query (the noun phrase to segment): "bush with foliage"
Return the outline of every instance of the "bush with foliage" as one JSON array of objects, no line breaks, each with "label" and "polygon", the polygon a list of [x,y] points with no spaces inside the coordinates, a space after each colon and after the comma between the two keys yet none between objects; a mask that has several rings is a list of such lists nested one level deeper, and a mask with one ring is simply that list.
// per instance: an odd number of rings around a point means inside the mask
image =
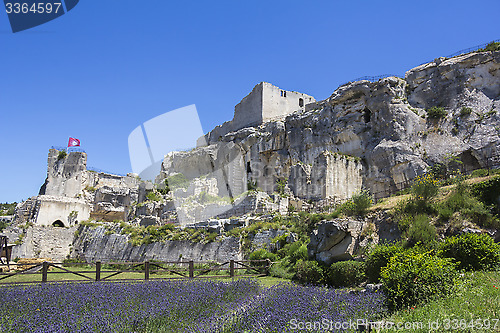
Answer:
[{"label": "bush with foliage", "polygon": [[294,268],[295,269],[295,273],[293,277],[293,280],[297,281],[304,284],[319,284],[323,283],[323,270],[321,266],[315,261],[304,260],[300,259],[296,264]]},{"label": "bush with foliage", "polygon": [[389,264],[389,260],[397,254],[401,253],[406,250],[399,244],[391,244],[379,244],[374,247],[370,252],[367,257],[365,265],[365,269],[366,275],[369,281],[375,283],[379,281],[381,269]]},{"label": "bush with foliage", "polygon": [[415,199],[420,200],[427,202],[438,194],[439,190],[440,182],[436,179],[432,173],[428,173],[422,176],[418,176],[415,178],[411,187],[411,192]]},{"label": "bush with foliage", "polygon": [[57,161],[59,161],[63,159],[67,156],[67,154],[65,150],[60,150],[62,151],[59,151],[57,159]]},{"label": "bush with foliage", "polygon": [[178,188],[182,188],[186,189],[189,186],[190,182],[182,173],[178,173],[168,177],[165,181],[165,186],[166,186],[165,190],[168,192],[172,190],[174,190]]},{"label": "bush with foliage", "polygon": [[353,195],[351,199],[344,203],[340,208],[341,211],[348,215],[354,216],[355,215],[365,215],[367,211],[371,206],[374,203],[370,194],[366,189],[360,192]]},{"label": "bush with foliage", "polygon": [[433,107],[425,111],[427,111],[427,117],[431,119],[438,119],[446,117],[447,113],[443,107]]},{"label": "bush with foliage", "polygon": [[499,51],[500,49],[500,42],[490,42],[485,48],[479,49],[478,48],[477,52],[496,51]]},{"label": "bush with foliage", "polygon": [[146,198],[151,201],[161,201],[162,199],[161,195],[157,192],[155,191],[151,191],[146,194]]},{"label": "bush with foliage", "polygon": [[469,116],[472,112],[473,110],[469,107],[464,107],[466,106],[462,107],[460,111],[460,115],[461,117],[465,117]]},{"label": "bush with foliage", "polygon": [[249,256],[249,260],[269,260],[272,262],[274,262],[278,260],[278,256],[277,255],[266,250],[266,249],[261,248],[252,252]]},{"label": "bush with foliage", "polygon": [[276,277],[287,279],[292,279],[295,273],[293,268],[293,264],[287,259],[289,258],[286,258],[272,264],[272,265],[269,272],[271,276]]},{"label": "bush with foliage", "polygon": [[412,247],[418,244],[427,244],[431,243],[435,241],[437,236],[436,229],[433,225],[429,223],[429,217],[423,214],[419,214],[413,218],[413,220],[408,230],[405,235],[407,239],[405,245],[408,247]]},{"label": "bush with foliage", "polygon": [[476,224],[483,227],[498,228],[500,227],[500,223],[498,219],[493,216],[487,206],[477,198],[474,194],[487,202],[495,197],[495,186],[490,189],[489,185],[484,185],[490,181],[474,184],[472,188],[463,182],[458,183],[453,191],[446,200],[436,205],[440,220],[445,221],[450,218],[453,213],[458,212],[464,217]]},{"label": "bush with foliage", "polygon": [[329,285],[335,287],[353,287],[358,285],[366,280],[365,267],[365,263],[357,261],[352,260],[348,261],[342,261],[334,263],[326,270],[325,275],[325,282]]},{"label": "bush with foliage", "polygon": [[493,213],[500,214],[500,175],[486,181],[474,184],[471,187],[471,194],[478,198],[479,200],[492,208]]},{"label": "bush with foliage", "polygon": [[471,270],[485,270],[498,267],[500,263],[500,245],[495,243],[491,237],[485,234],[478,234],[468,233],[448,238],[442,243],[440,245],[438,253],[441,257],[451,258],[456,260],[459,269],[470,271]]},{"label": "bush with foliage", "polygon": [[285,194],[285,192],[287,184],[287,180],[284,178],[280,178],[276,180],[276,192],[277,190],[278,194],[283,195]]},{"label": "bush with foliage", "polygon": [[438,257],[430,253],[414,251],[409,250],[395,255],[389,261],[388,265],[381,270],[381,279],[386,297],[386,301],[389,309],[396,309],[413,306],[428,301],[433,298],[447,295],[451,293],[453,289],[457,275],[454,264],[451,259]]}]

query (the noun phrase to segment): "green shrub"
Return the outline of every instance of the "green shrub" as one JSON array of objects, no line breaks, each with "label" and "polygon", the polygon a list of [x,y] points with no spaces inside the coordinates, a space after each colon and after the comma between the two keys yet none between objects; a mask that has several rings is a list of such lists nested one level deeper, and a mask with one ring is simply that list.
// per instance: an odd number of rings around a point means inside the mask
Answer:
[{"label": "green shrub", "polygon": [[65,150],[61,150],[63,151],[59,151],[57,159],[57,161],[59,161],[63,159],[67,156],[67,154]]},{"label": "green shrub", "polygon": [[325,276],[326,283],[334,287],[353,287],[358,285],[366,280],[365,269],[365,263],[357,261],[351,260],[349,261],[342,261],[334,263],[327,269]]},{"label": "green shrub", "polygon": [[162,199],[161,195],[158,193],[154,191],[152,191],[146,194],[146,198],[151,201],[161,201]]},{"label": "green shrub", "polygon": [[268,259],[273,262],[277,261],[278,259],[277,255],[266,250],[261,248],[254,251],[249,255],[249,260],[264,260]]},{"label": "green shrub", "polygon": [[165,184],[168,191],[177,189],[178,188],[182,188],[186,189],[189,186],[190,182],[183,174],[179,173],[176,174],[169,177],[165,180]]},{"label": "green shrub", "polygon": [[445,222],[449,220],[452,216],[454,212],[454,210],[449,207],[445,205],[439,205],[437,209],[439,221],[441,222]]},{"label": "green shrub", "polygon": [[411,247],[415,246],[419,243],[424,244],[428,244],[436,240],[436,230],[434,226],[429,223],[429,216],[422,214],[418,214],[420,215],[415,216],[412,223],[409,228],[406,234],[407,239],[405,245]]},{"label": "green shrub", "polygon": [[365,265],[365,269],[366,275],[369,281],[375,283],[379,281],[381,269],[389,264],[389,260],[397,254],[401,253],[406,250],[399,244],[379,244],[369,253]]},{"label": "green shrub", "polygon": [[249,179],[247,182],[247,190],[250,191],[257,191],[258,187],[257,186],[257,182],[255,181],[253,181]]},{"label": "green shrub", "polygon": [[469,107],[462,107],[460,111],[460,116],[465,117],[469,116],[472,112],[472,109]]},{"label": "green shrub", "polygon": [[431,119],[439,119],[444,117],[448,114],[447,113],[443,107],[433,107],[425,111],[427,111],[427,117]]},{"label": "green shrub", "polygon": [[442,257],[451,258],[457,261],[459,269],[470,271],[471,270],[485,270],[497,267],[500,263],[500,245],[495,243],[491,237],[485,234],[476,234],[468,233],[446,239],[442,244],[441,242],[438,253]]},{"label": "green shrub", "polygon": [[488,170],[486,169],[476,169],[478,170],[474,170],[471,174],[472,179],[473,178],[484,177],[488,175]]},{"label": "green shrub", "polygon": [[499,51],[500,49],[500,42],[490,42],[486,47],[482,49],[478,49],[477,52],[494,51]]},{"label": "green shrub", "polygon": [[293,266],[288,259],[284,259],[277,262],[275,262],[271,267],[269,272],[271,276],[287,279],[292,279],[294,275],[293,268]]},{"label": "green shrub", "polygon": [[295,241],[297,242],[287,244],[281,249],[278,252],[279,257],[284,258],[289,258],[289,260],[293,263],[294,263],[299,260],[308,260],[307,246],[305,242],[299,241]]},{"label": "green shrub", "polygon": [[298,260],[294,267],[295,273],[292,279],[304,284],[321,284],[323,281],[323,270],[321,266],[315,261]]},{"label": "green shrub", "polygon": [[[454,212],[460,212],[461,215],[476,224],[483,227],[498,228],[500,227],[500,221],[491,214],[490,209],[473,194],[476,194],[480,199],[484,200],[488,203],[498,195],[496,191],[500,189],[500,182],[497,184],[498,188],[494,185],[494,178],[492,180],[475,184],[471,187],[462,182],[459,182],[450,196],[443,202],[437,205],[438,211],[443,211],[446,209],[452,210]],[[494,205],[491,206],[493,212],[496,212]]]},{"label": "green shrub", "polygon": [[346,214],[351,216],[356,215],[365,215],[368,209],[374,203],[370,194],[366,189],[360,192],[353,195],[351,199],[346,202],[341,206],[340,210]]},{"label": "green shrub", "polygon": [[284,195],[285,194],[285,190],[287,185],[287,180],[284,178],[280,178],[276,180],[276,190],[280,195]]},{"label": "green shrub", "polygon": [[437,163],[431,166],[430,172],[433,176],[434,178],[439,179],[444,179],[447,177],[448,173],[448,169],[446,165],[441,163]]},{"label": "green shrub", "polygon": [[440,184],[438,180],[434,176],[432,173],[429,173],[424,175],[416,177],[411,187],[411,191],[415,199],[421,200],[427,202],[438,194]]},{"label": "green shrub", "polygon": [[500,176],[497,176],[489,180],[471,185],[471,189],[470,190],[471,194],[478,198],[482,202],[487,205],[491,206],[493,213],[500,214]]},{"label": "green shrub", "polygon": [[397,254],[391,258],[388,265],[381,270],[381,277],[388,307],[392,310],[416,305],[428,301],[433,298],[447,295],[451,293],[455,284],[455,280],[457,276],[457,272],[451,259],[438,257],[429,253],[424,253],[413,251],[408,251]]}]

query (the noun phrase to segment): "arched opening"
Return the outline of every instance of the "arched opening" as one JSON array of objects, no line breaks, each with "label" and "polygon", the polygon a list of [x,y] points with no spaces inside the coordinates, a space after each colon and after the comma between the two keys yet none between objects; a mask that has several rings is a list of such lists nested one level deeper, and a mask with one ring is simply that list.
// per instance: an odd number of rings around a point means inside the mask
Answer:
[{"label": "arched opening", "polygon": [[51,224],[53,225],[51,226],[56,227],[62,227],[60,228],[64,227],[64,223],[62,221],[58,220],[57,220]]},{"label": "arched opening", "polygon": [[304,106],[304,102],[303,98],[299,98],[299,107],[303,107]]},{"label": "arched opening", "polygon": [[364,111],[363,118],[365,123],[367,123],[371,121],[371,111],[367,108],[365,108]]},{"label": "arched opening", "polygon": [[251,167],[251,162],[249,161],[248,160],[246,169],[247,173],[251,173],[252,172]]}]

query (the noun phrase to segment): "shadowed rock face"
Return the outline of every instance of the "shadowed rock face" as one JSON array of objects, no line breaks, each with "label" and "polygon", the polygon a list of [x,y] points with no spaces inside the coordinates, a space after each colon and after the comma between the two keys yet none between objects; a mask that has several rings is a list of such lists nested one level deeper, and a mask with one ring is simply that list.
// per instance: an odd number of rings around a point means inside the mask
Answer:
[{"label": "shadowed rock face", "polygon": [[364,225],[362,222],[352,220],[344,221],[337,221],[322,222],[315,231],[310,235],[310,242],[307,247],[309,257],[327,265],[329,265],[337,261],[353,259],[356,251],[359,247],[359,237]]}]

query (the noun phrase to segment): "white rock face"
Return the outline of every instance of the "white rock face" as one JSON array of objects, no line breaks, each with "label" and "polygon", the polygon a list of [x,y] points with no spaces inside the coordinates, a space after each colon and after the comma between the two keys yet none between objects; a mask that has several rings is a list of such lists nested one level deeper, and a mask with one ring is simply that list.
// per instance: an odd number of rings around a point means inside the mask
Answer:
[{"label": "white rock face", "polygon": [[34,223],[39,226],[51,226],[55,225],[59,227],[70,227],[75,225],[82,221],[88,220],[90,216],[90,206],[86,201],[82,199],[42,195],[37,198],[39,207],[38,208],[38,212]]},{"label": "white rock face", "polygon": [[38,226],[29,227],[24,237],[22,245],[13,246],[12,258],[49,258],[56,262],[62,262],[70,253],[70,249],[72,245],[75,231],[76,231],[78,227],[62,228]]},{"label": "white rock face", "polygon": [[[237,177],[218,179],[218,186],[238,187],[234,181],[242,186],[250,181],[269,193],[277,190],[279,181],[286,181],[288,190],[301,199],[347,198],[364,186],[374,194],[401,189],[404,183],[425,172],[431,165],[444,161],[450,155],[459,156],[463,171],[486,166],[486,157],[500,152],[500,51],[468,54],[449,59],[442,58],[408,71],[405,79],[390,77],[374,82],[364,81],[354,82],[340,87],[326,100],[308,104],[284,118],[229,132],[217,128],[207,135],[210,145],[185,153],[173,153],[165,158],[160,179],[174,173],[183,173],[189,178],[195,178],[207,173],[226,168],[231,157],[238,156]],[[426,119],[427,110],[433,107],[443,108],[447,115],[441,119]],[[357,158],[342,162],[331,157],[333,152]],[[253,92],[242,101],[240,109],[253,98]],[[463,107],[472,108],[472,114],[466,115],[461,112]],[[259,96],[260,89],[254,92]]]},{"label": "white rock face", "polygon": [[129,243],[127,235],[113,234],[106,234],[105,227],[89,228],[84,227],[80,229],[80,235],[76,240],[73,246],[72,257],[84,259],[90,262],[101,261],[127,261],[142,262],[146,260],[171,261],[183,260],[212,261],[224,262],[230,260],[243,260],[240,250],[239,238],[229,237],[219,242],[214,242],[206,244],[197,243],[193,243],[189,241],[169,241],[138,246],[134,246]]}]

